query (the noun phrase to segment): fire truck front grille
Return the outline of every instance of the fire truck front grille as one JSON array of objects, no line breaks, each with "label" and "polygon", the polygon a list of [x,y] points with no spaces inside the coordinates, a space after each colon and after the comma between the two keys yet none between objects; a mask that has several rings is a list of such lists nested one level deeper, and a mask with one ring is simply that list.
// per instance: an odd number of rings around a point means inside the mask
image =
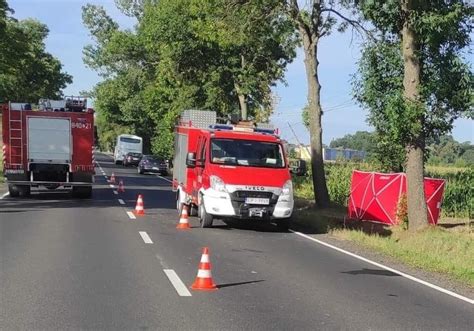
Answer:
[{"label": "fire truck front grille", "polygon": [[234,194],[236,198],[242,199],[249,198],[265,198],[272,199],[274,193],[270,192],[248,191],[236,191]]}]

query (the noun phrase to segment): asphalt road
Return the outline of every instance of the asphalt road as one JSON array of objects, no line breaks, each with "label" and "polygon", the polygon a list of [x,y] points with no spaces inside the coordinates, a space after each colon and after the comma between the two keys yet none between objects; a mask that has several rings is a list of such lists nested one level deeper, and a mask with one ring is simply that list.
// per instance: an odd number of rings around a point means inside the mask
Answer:
[{"label": "asphalt road", "polygon": [[[25,329],[31,330],[72,329],[175,329],[226,330],[254,329],[263,330],[300,330],[349,329],[364,330],[421,329],[425,330],[454,329],[472,330],[474,325],[474,306],[463,301],[313,242],[290,232],[280,232],[272,225],[217,222],[213,229],[201,229],[196,218],[190,218],[192,229],[185,231],[175,230],[178,219],[173,192],[168,181],[153,175],[138,175],[135,169],[113,165],[109,156],[97,155],[99,165],[92,200],[74,200],[66,192],[44,192],[27,199],[12,199],[8,197],[0,201],[0,330]],[[188,289],[196,276],[203,246],[210,247],[213,277],[219,289],[213,292],[188,291],[191,296],[180,296],[163,270],[173,270]],[[146,216],[131,220],[126,211],[133,210],[139,192],[144,196]],[[101,169],[109,176],[112,172],[125,183],[125,193],[114,194]]]}]

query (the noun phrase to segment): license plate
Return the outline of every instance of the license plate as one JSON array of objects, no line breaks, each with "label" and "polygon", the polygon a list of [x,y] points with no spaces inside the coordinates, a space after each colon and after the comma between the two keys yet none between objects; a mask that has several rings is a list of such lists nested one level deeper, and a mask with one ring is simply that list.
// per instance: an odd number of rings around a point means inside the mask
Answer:
[{"label": "license plate", "polygon": [[246,198],[245,201],[246,204],[253,204],[264,205],[268,205],[270,203],[270,199],[266,198]]}]

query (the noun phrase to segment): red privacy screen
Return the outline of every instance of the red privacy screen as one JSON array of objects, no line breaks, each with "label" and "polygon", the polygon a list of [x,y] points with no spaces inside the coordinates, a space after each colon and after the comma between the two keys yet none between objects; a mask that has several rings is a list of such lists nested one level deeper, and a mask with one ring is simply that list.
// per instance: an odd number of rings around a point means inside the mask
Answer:
[{"label": "red privacy screen", "polygon": [[[348,217],[354,219],[375,221],[393,225],[398,223],[396,218],[398,203],[402,194],[406,194],[406,175],[403,173],[394,173],[388,174],[369,172],[364,172],[355,170],[352,174],[351,185],[351,189],[348,206]],[[431,224],[437,224],[439,217],[441,204],[443,196],[445,181],[440,179],[425,178],[424,183],[425,196],[428,210],[428,219]]]}]

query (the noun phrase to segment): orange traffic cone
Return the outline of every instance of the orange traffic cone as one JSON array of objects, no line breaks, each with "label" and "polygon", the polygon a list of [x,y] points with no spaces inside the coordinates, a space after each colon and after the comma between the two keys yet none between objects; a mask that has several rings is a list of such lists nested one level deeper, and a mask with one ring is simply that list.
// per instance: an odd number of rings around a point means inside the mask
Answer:
[{"label": "orange traffic cone", "polygon": [[119,181],[118,192],[123,192],[121,193],[125,192],[124,184],[122,180]]},{"label": "orange traffic cone", "polygon": [[139,194],[138,197],[135,209],[133,212],[135,215],[139,216],[143,216],[145,215],[143,199],[141,194]]},{"label": "orange traffic cone", "polygon": [[179,222],[176,228],[179,229],[189,229],[190,227],[188,219],[188,207],[185,205],[183,205],[182,210],[180,217]]},{"label": "orange traffic cone", "polygon": [[211,265],[209,255],[209,249],[204,246],[201,259],[196,279],[195,280],[191,287],[194,290],[204,290],[206,291],[217,290],[217,286],[213,283],[211,272]]},{"label": "orange traffic cone", "polygon": [[113,172],[110,178],[110,182],[112,183],[115,183],[116,181],[114,173]]}]

